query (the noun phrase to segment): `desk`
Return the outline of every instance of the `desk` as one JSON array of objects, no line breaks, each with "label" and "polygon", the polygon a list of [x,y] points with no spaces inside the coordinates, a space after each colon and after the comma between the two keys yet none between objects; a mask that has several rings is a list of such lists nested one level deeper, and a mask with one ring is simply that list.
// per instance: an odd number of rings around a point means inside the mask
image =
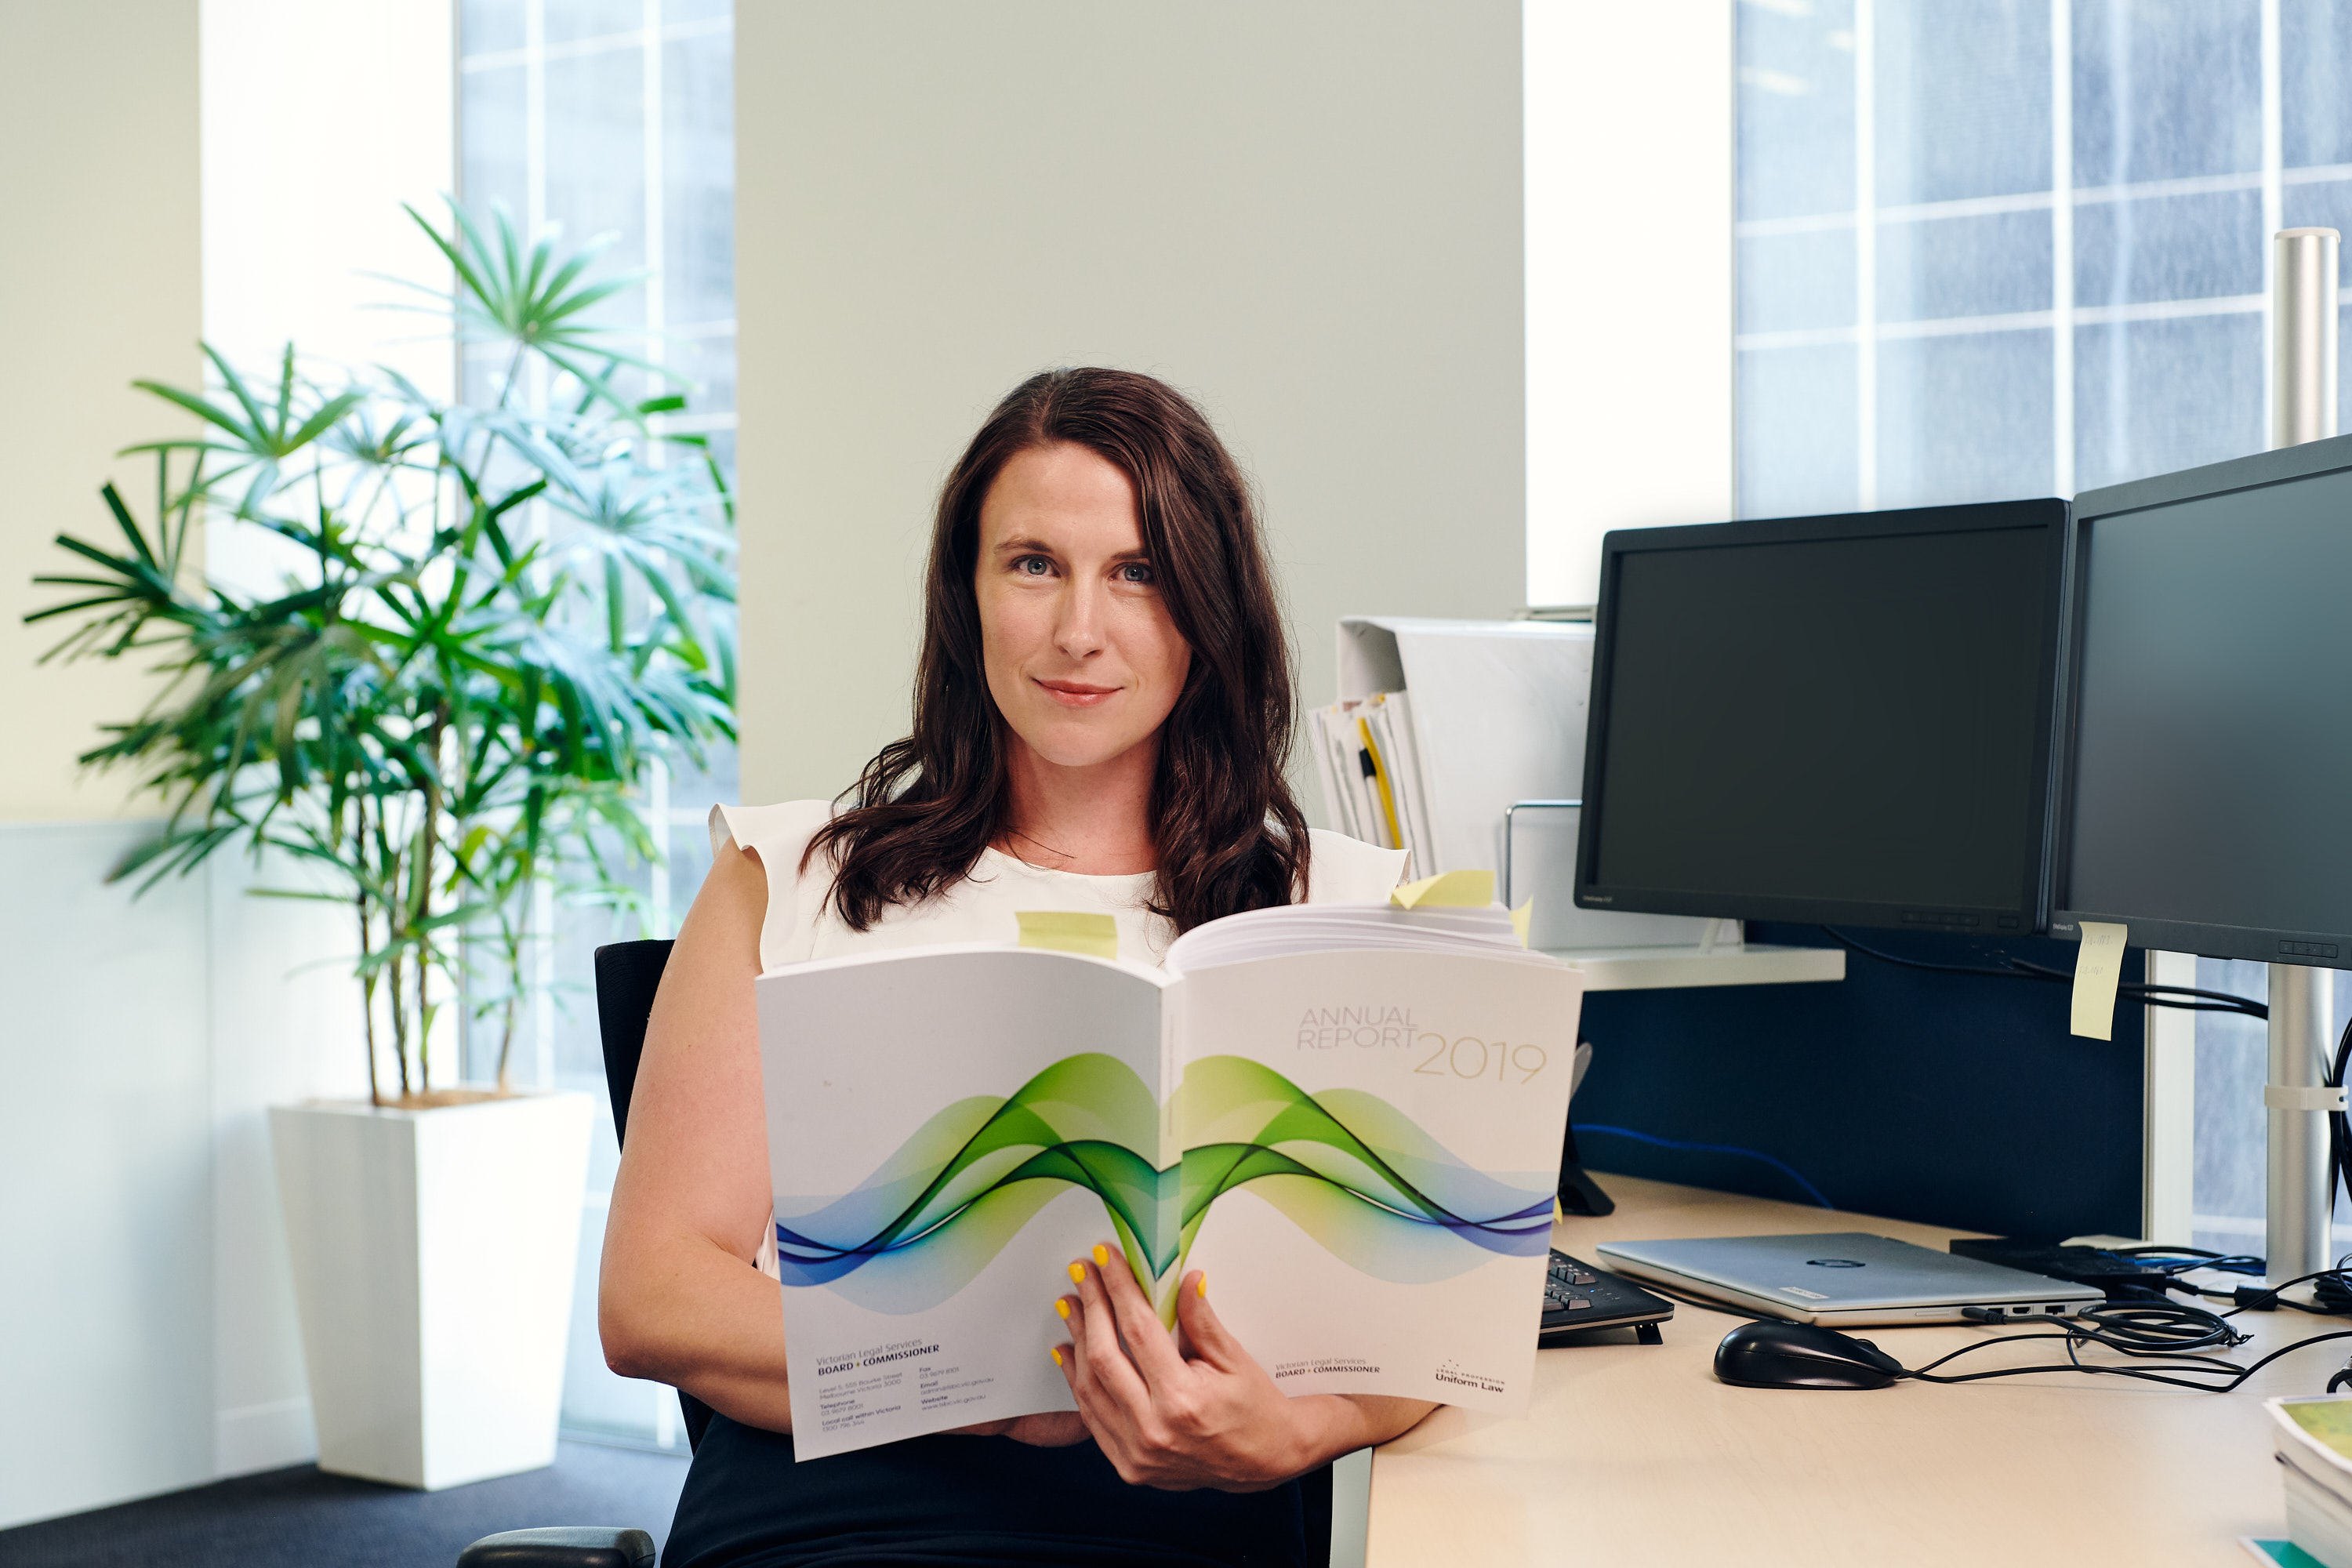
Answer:
[{"label": "desk", "polygon": [[[2263,1396],[2319,1393],[2352,1343],[2334,1341],[2285,1358],[2227,1396],[2070,1374],[1848,1393],[1731,1388],[1712,1377],[1712,1351],[1738,1318],[1679,1305],[1660,1346],[1606,1344],[1539,1351],[1530,1418],[1508,1422],[1446,1408],[1373,1456],[1367,1568],[1423,1568],[1429,1564],[1723,1565],[1727,1568],[1982,1568],[1988,1564],[2189,1564],[2250,1568],[2239,1536],[2283,1536],[2283,1501]],[[1957,1232],[1612,1175],[1602,1179],[1619,1208],[1606,1218],[1571,1218],[1555,1226],[1554,1246],[1591,1262],[1604,1240],[1864,1229],[1942,1248]],[[1999,1331],[1961,1326],[1856,1330],[1910,1366]],[[2350,1323],[2296,1311],[2239,1318],[2257,1337],[2232,1359]],[[2061,1346],[2025,1344],[1969,1357],[1985,1367]]]}]

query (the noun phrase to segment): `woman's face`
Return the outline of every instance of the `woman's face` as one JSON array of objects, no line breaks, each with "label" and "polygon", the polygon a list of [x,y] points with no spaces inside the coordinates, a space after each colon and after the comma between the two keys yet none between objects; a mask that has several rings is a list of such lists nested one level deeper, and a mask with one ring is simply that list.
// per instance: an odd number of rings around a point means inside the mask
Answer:
[{"label": "woman's face", "polygon": [[1172,623],[1144,548],[1134,487],[1123,470],[1084,446],[1059,443],[1024,451],[1007,461],[982,500],[975,584],[988,688],[1012,731],[1045,761],[1065,767],[1085,767],[1112,761],[1154,735],[1172,709],[1186,679],[1191,651]]}]

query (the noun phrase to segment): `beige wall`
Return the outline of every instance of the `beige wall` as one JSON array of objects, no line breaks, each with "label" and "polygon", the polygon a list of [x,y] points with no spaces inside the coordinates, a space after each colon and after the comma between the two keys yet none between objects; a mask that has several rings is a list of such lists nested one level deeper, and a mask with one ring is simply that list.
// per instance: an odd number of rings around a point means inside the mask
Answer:
[{"label": "beige wall", "polygon": [[990,405],[1024,375],[1052,363],[1104,363],[1155,372],[1198,396],[1258,482],[1290,605],[1306,699],[1332,695],[1334,619],[1345,611],[1499,616],[1522,603],[1525,557],[1519,5],[1501,0],[1171,0],[1112,5],[1073,0],[976,6],[939,0],[794,1],[740,6],[737,24],[745,798],[831,795],[907,722],[919,564],[936,486]]},{"label": "beige wall", "polygon": [[196,0],[110,0],[104,5],[13,4],[0,7],[0,207],[9,217],[0,250],[0,447],[12,500],[0,512],[0,666],[10,695],[7,742],[0,747],[0,821],[100,816],[121,809],[124,780],[79,780],[73,758],[100,741],[98,722],[135,717],[149,688],[137,661],[34,668],[35,658],[60,635],[53,626],[24,626],[21,616],[57,595],[31,585],[34,574],[64,569],[71,560],[48,543],[61,531],[104,540],[114,529],[96,492],[112,476],[142,520],[152,519],[152,460],[113,458],[119,447],[178,430],[161,405],[128,386],[133,376],[195,383],[200,337],[197,20]]}]

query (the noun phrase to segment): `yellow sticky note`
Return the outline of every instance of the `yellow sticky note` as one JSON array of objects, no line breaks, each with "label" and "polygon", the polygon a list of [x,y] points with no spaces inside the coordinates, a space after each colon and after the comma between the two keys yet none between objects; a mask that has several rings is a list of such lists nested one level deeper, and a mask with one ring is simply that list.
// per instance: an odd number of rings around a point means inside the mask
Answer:
[{"label": "yellow sticky note", "polygon": [[1404,884],[1391,890],[1391,903],[1402,908],[1486,907],[1494,901],[1494,873],[1489,870],[1456,870]]},{"label": "yellow sticky note", "polygon": [[1118,940],[1115,919],[1109,914],[1069,911],[1016,911],[1020,932],[1019,946],[1049,949],[1115,960],[1118,955]]},{"label": "yellow sticky note", "polygon": [[1510,913],[1512,925],[1523,948],[1528,946],[1531,923],[1531,913],[1533,899],[1532,895]]},{"label": "yellow sticky note", "polygon": [[2074,980],[2071,1033],[2101,1040],[2111,1040],[2114,1012],[2128,928],[2124,924],[2084,921],[2080,922],[2080,949]]}]

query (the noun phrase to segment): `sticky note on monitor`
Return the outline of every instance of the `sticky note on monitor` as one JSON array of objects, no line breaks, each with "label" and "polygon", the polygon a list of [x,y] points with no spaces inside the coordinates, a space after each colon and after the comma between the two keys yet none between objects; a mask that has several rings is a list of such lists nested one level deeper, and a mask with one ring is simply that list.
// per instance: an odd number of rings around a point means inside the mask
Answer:
[{"label": "sticky note on monitor", "polygon": [[2125,924],[2083,921],[2080,925],[2080,951],[2074,973],[2071,1028],[2074,1035],[2111,1041],[2114,1012],[2128,931]]},{"label": "sticky note on monitor", "polygon": [[1055,950],[1115,960],[1119,955],[1117,924],[1112,915],[1096,912],[1017,910],[1021,946]]}]

